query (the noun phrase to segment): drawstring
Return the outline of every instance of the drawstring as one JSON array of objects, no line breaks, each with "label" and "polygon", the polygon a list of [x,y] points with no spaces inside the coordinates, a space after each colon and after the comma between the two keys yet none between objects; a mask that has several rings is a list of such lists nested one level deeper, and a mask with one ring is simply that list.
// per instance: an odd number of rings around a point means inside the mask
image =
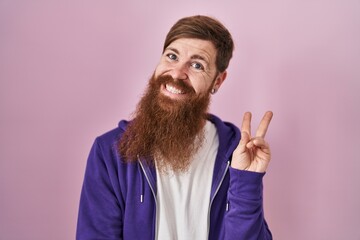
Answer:
[{"label": "drawstring", "polygon": [[[226,212],[228,212],[229,211],[229,207],[230,203],[228,199],[226,202]],[[227,169],[228,169],[231,163],[229,162],[231,161],[227,161]]]},{"label": "drawstring", "polygon": [[144,185],[143,181],[144,183],[143,175],[141,169],[140,163],[138,163],[139,167],[138,165],[138,172],[140,180],[140,202],[142,203],[144,200]]}]

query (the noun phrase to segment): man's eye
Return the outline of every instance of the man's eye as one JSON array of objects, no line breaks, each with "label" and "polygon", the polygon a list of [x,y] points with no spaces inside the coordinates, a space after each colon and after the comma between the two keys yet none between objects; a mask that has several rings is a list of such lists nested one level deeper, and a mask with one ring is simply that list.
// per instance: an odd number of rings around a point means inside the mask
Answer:
[{"label": "man's eye", "polygon": [[174,54],[167,54],[167,57],[172,60],[177,60],[177,56]]},{"label": "man's eye", "polygon": [[194,67],[196,69],[201,70],[205,69],[204,68],[202,64],[195,62],[191,64],[193,68]]}]

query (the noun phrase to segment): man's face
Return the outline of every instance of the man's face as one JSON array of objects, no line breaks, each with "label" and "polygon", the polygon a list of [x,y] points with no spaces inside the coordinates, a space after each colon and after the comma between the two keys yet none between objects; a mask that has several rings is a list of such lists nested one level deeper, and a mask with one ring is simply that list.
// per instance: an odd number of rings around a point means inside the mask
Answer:
[{"label": "man's face", "polygon": [[[212,42],[199,39],[182,38],[174,41],[166,48],[155,71],[155,78],[162,76],[171,76],[175,81],[162,84],[160,88],[160,94],[168,97],[174,100],[186,100],[194,92],[198,95],[207,95],[212,88],[218,89],[226,77],[226,72],[218,73],[215,63],[217,52]],[[189,87],[189,88],[182,87],[183,84]],[[182,80],[182,84],[176,84]]]}]

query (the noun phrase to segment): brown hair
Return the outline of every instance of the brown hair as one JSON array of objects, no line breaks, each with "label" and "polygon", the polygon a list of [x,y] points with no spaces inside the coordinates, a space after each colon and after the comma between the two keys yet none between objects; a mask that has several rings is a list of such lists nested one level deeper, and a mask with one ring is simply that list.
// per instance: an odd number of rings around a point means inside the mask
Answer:
[{"label": "brown hair", "polygon": [[163,51],[174,41],[181,38],[194,38],[211,41],[214,45],[217,51],[216,62],[217,71],[222,72],[226,70],[228,66],[233,53],[234,45],[230,32],[217,20],[213,18],[207,16],[195,15],[197,16],[186,17],[181,19],[176,22],[170,30],[165,39]]}]

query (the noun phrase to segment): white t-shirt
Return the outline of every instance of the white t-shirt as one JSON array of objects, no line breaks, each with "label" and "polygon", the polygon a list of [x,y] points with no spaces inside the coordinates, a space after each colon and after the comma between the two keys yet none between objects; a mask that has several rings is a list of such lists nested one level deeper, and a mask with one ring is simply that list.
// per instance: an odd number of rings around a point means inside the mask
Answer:
[{"label": "white t-shirt", "polygon": [[207,121],[205,127],[205,138],[202,146],[194,156],[188,171],[185,173],[174,173],[172,172],[165,174],[157,172],[157,240],[187,240],[194,239],[199,240],[208,238],[208,219],[210,200],[210,195],[214,165],[219,143],[217,131],[213,123]]}]

